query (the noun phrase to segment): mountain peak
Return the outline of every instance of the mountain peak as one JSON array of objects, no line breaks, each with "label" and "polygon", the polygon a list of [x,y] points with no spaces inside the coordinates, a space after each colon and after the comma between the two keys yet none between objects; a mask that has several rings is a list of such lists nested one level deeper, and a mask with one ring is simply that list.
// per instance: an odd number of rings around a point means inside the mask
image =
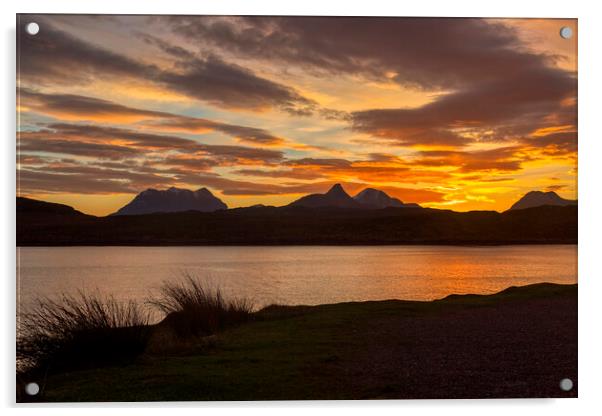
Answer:
[{"label": "mountain peak", "polygon": [[356,201],[348,195],[340,184],[335,184],[324,194],[311,194],[303,197],[289,204],[291,206],[296,206],[313,208],[322,207],[351,208],[357,208],[361,206]]},{"label": "mountain peak", "polygon": [[545,192],[544,191],[534,190],[535,191],[530,191],[526,193],[523,197],[529,196],[533,196],[548,195],[552,197],[559,197],[557,193],[553,191],[549,191]]},{"label": "mountain peak", "polygon": [[385,192],[374,188],[366,188],[360,192],[356,195],[356,197],[367,196],[388,196]]},{"label": "mountain peak", "polygon": [[515,210],[536,207],[546,205],[559,206],[576,205],[578,201],[565,199],[559,196],[556,192],[552,191],[542,192],[544,191],[530,191],[518,200],[509,210]]},{"label": "mountain peak", "polygon": [[330,188],[325,194],[312,194],[301,198],[291,203],[290,206],[299,206],[313,208],[320,207],[356,208],[375,209],[379,209],[391,207],[410,207],[419,208],[420,206],[416,204],[404,204],[401,200],[391,197],[384,192],[380,190],[372,188],[366,188],[353,197],[349,196],[342,186],[343,185],[337,183]]},{"label": "mountain peak", "polygon": [[405,207],[402,201],[396,198],[391,197],[383,191],[377,189],[371,188],[366,188],[353,197],[357,201],[364,206],[377,209],[391,207]]},{"label": "mountain peak", "polygon": [[349,197],[349,196],[346,192],[342,186],[343,185],[336,183],[338,184],[333,185],[330,189],[325,195],[343,197]]},{"label": "mountain peak", "polygon": [[207,188],[203,187],[204,188],[200,188],[194,192],[198,195],[204,195],[213,196],[213,195]]},{"label": "mountain peak", "polygon": [[187,189],[172,187],[165,190],[158,190],[150,188],[140,193],[129,203],[112,215],[139,215],[143,214],[190,211],[211,212],[224,209],[227,209],[227,205],[217,198],[206,188],[202,188],[194,192]]}]

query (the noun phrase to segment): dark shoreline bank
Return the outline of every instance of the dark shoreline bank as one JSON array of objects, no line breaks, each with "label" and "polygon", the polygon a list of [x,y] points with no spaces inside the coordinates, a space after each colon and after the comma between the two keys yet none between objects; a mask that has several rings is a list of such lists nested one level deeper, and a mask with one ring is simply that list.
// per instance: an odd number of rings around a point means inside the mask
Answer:
[{"label": "dark shoreline bank", "polygon": [[124,216],[94,217],[80,213],[68,207],[20,198],[17,202],[16,242],[18,246],[136,245],[143,246],[177,245],[181,246],[234,245],[432,245],[493,245],[516,244],[577,244],[578,206],[543,206],[499,213],[491,211],[458,212],[423,208],[409,208],[359,209],[283,207],[243,208],[205,213],[192,211],[173,213]]},{"label": "dark shoreline bank", "polygon": [[242,243],[217,243],[219,244],[207,243],[203,244],[197,243],[185,243],[175,242],[171,243],[167,242],[158,244],[134,242],[130,243],[125,242],[121,242],[113,244],[97,244],[93,243],[77,244],[53,244],[49,243],[31,244],[17,244],[17,248],[34,247],[318,247],[322,246],[329,247],[359,247],[364,246],[379,247],[416,246],[457,247],[500,247],[504,246],[549,245],[573,245],[577,246],[577,241],[568,240],[566,241],[545,241],[493,242],[427,242],[376,243],[292,243],[288,244],[276,243],[267,243],[263,244],[251,243],[246,244]]},{"label": "dark shoreline bank", "polygon": [[[541,284],[513,287],[492,295],[452,295],[436,301],[369,301],[310,306],[272,306],[255,313],[257,319],[209,337],[191,341],[163,352],[148,352],[131,364],[48,375],[42,401],[100,401],[366,399],[488,398],[533,397],[577,397],[577,285]],[[569,393],[559,389],[559,380],[569,377],[576,385]]]}]

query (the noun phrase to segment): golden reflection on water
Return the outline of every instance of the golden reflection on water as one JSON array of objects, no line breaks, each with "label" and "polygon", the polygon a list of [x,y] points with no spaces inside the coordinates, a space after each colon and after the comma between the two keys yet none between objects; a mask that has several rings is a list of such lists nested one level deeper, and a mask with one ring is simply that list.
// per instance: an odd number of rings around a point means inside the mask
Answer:
[{"label": "golden reflection on water", "polygon": [[195,274],[221,288],[228,294],[250,298],[259,306],[272,303],[291,304],[316,304],[349,301],[393,299],[426,300],[441,298],[453,293],[492,293],[510,286],[541,282],[572,283],[577,282],[577,245],[531,246],[470,247],[436,246],[368,246],[348,247],[332,246],[246,247],[34,247],[20,248],[19,287],[19,303],[28,304],[34,297],[81,289],[112,293],[122,299],[144,300],[166,279],[178,279],[183,270]]}]

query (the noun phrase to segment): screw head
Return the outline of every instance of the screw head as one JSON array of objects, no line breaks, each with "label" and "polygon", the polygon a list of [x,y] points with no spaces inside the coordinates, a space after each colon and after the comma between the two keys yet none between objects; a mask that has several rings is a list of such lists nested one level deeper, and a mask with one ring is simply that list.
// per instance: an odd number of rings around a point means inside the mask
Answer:
[{"label": "screw head", "polygon": [[569,39],[572,37],[573,33],[572,29],[570,27],[566,26],[560,29],[560,36],[564,39]]},{"label": "screw head", "polygon": [[25,387],[25,391],[28,395],[33,396],[38,394],[40,390],[40,388],[38,384],[34,382],[30,382],[32,383],[28,383]]},{"label": "screw head", "polygon": [[573,381],[569,378],[565,378],[560,381],[560,386],[561,390],[565,391],[569,392],[568,391],[572,390],[573,386]]},{"label": "screw head", "polygon": [[25,28],[27,33],[32,36],[37,34],[38,33],[39,33],[40,28],[38,24],[34,22],[31,22],[27,24]]}]

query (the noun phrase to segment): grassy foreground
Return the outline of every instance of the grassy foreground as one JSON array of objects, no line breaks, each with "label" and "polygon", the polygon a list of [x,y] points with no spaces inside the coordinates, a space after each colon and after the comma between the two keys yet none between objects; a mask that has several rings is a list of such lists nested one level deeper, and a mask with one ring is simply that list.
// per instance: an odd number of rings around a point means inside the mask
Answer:
[{"label": "grassy foreground", "polygon": [[[130,364],[50,374],[43,380],[34,380],[42,385],[40,401],[108,401],[227,400],[459,398],[514,397],[577,397],[577,285],[558,285],[545,283],[509,289],[490,296],[452,296],[433,302],[387,301],[348,303],[307,307],[272,306],[255,313],[253,320],[210,336],[198,337],[185,342],[169,342],[170,336],[161,324],[155,327],[147,351]],[[569,393],[559,389],[559,380],[570,377],[576,385]]]}]

